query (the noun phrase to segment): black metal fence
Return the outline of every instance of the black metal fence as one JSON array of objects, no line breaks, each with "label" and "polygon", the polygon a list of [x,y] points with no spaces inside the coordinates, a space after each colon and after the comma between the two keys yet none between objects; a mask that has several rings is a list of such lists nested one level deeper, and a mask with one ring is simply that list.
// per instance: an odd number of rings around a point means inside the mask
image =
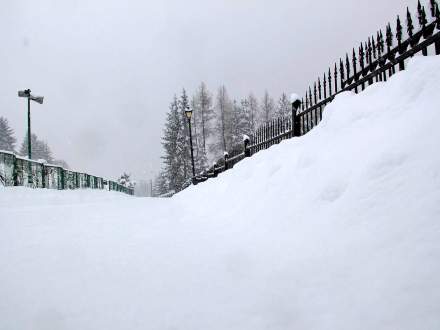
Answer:
[{"label": "black metal fence", "polygon": [[131,195],[135,194],[133,188],[130,188],[113,181],[105,179],[85,173],[76,172],[54,165],[48,164],[41,162],[27,159],[6,151],[0,151],[0,183],[6,186],[23,186],[35,188],[64,189],[72,189],[85,188],[106,190],[122,192]]},{"label": "black metal fence", "polygon": [[412,13],[407,9],[405,30],[398,15],[394,30],[389,22],[386,27],[385,34],[380,30],[373,36],[369,37],[367,41],[354,48],[342,58],[313,83],[313,88],[309,86],[297,109],[293,105],[291,117],[277,118],[260,126],[251,136],[244,136],[243,145],[237,146],[230,152],[225,152],[224,157],[216,162],[213,166],[193,179],[194,184],[205,181],[232,167],[241,160],[282,141],[289,138],[303,136],[320,123],[325,106],[332,101],[337,94],[346,91],[353,91],[357,93],[376,82],[385,81],[398,71],[405,70],[407,60],[415,55],[420,54],[424,56],[431,54],[440,55],[440,15],[439,6],[436,0],[429,0],[429,14],[427,14],[425,7],[418,2],[417,12],[418,30],[414,26]]}]

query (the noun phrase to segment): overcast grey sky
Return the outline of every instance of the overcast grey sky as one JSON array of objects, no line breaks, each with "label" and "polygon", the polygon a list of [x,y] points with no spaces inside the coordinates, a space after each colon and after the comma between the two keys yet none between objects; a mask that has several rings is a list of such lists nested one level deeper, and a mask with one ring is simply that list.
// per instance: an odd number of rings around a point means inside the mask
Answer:
[{"label": "overcast grey sky", "polygon": [[170,0],[153,1],[140,0],[1,0],[0,29],[2,48],[0,55],[0,116],[6,116],[14,129],[20,144],[26,130],[26,102],[17,97],[17,89],[30,88],[34,92],[45,96],[45,104],[32,104],[32,131],[48,142],[56,156],[64,159],[75,169],[102,176],[115,177],[125,170],[137,177],[149,176],[151,170],[159,170],[161,149],[160,138],[166,111],[174,93],[179,93],[184,86],[191,95],[199,83],[204,80],[213,93],[220,84],[225,84],[231,96],[239,98],[252,91],[260,98],[265,89],[276,99],[282,91],[303,93],[306,87],[333,62],[390,20],[394,23],[397,14],[403,14],[407,5],[415,8],[416,0],[276,0],[268,1],[258,0],[188,1]]}]

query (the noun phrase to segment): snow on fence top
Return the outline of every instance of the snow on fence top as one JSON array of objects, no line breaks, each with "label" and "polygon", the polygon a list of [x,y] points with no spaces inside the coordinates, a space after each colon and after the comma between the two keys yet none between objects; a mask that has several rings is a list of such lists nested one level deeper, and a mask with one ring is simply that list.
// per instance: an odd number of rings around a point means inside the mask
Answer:
[{"label": "snow on fence top", "polygon": [[290,102],[291,104],[297,101],[301,101],[301,99],[299,95],[294,93],[293,92],[290,96]]}]

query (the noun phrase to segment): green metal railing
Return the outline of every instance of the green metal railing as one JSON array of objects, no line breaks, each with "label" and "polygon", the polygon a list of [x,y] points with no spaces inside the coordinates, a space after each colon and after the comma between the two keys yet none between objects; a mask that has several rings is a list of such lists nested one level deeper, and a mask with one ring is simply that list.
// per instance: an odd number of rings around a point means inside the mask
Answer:
[{"label": "green metal railing", "polygon": [[82,188],[97,189],[122,192],[130,195],[134,195],[134,189],[125,186],[113,181],[105,179],[85,173],[75,172],[56,165],[47,164],[43,162],[36,161],[21,157],[13,153],[5,151],[0,151],[0,184],[7,186],[24,186],[34,188],[43,188],[63,190],[68,189],[77,189]]}]

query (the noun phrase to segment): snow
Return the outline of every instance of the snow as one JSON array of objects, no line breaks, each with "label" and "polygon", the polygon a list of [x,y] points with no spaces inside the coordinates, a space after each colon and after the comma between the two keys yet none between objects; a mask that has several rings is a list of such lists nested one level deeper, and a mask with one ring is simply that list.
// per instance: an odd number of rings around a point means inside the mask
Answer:
[{"label": "snow", "polygon": [[301,97],[297,94],[293,93],[290,96],[290,103],[294,103],[296,101],[301,101]]},{"label": "snow", "polygon": [[213,329],[249,330],[270,329],[366,329],[432,330],[440,328],[440,162],[439,146],[440,98],[440,58],[414,58],[407,71],[397,74],[386,83],[378,83],[358,95],[343,92],[327,107],[321,124],[305,136],[285,141],[240,162],[231,170],[167,199],[137,198],[114,192],[81,190],[73,191],[34,190],[23,188],[3,188],[0,192],[0,329]]}]

